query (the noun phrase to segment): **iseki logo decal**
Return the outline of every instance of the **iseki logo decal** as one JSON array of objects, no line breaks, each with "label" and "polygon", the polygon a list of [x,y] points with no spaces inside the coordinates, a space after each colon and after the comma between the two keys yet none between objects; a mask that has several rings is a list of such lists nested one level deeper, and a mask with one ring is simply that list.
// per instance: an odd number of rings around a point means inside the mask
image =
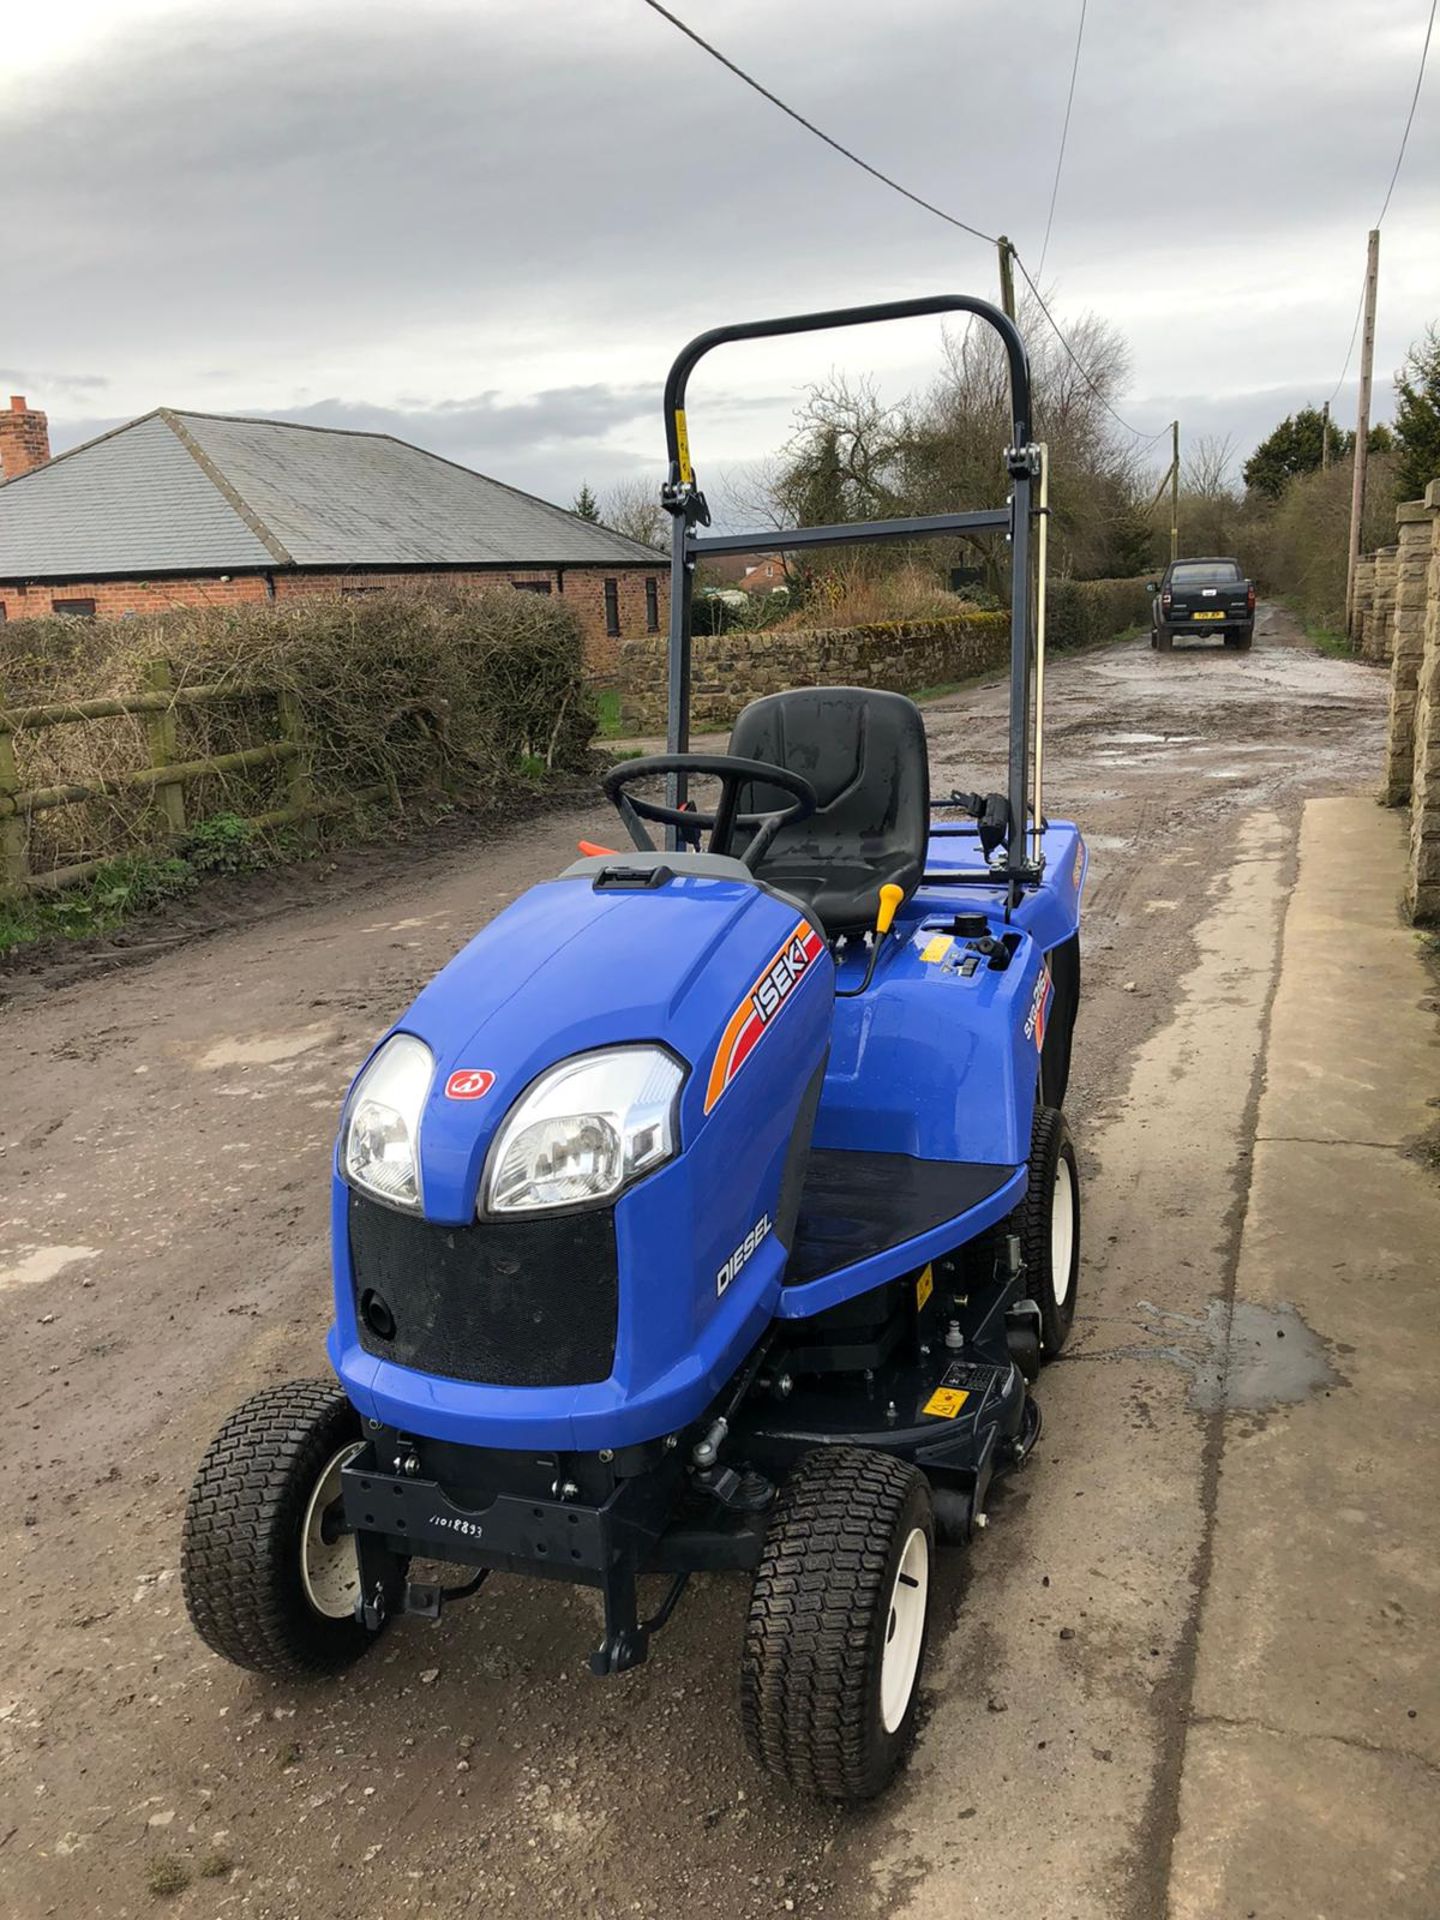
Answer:
[{"label": "iseki logo decal", "polygon": [[496,1080],[493,1072],[481,1069],[461,1069],[451,1073],[445,1087],[446,1097],[456,1100],[471,1100],[481,1098],[490,1091]]},{"label": "iseki logo decal", "polygon": [[784,1008],[805,974],[824,949],[822,935],[807,921],[800,922],[767,965],[731,1017],[716,1052],[707,1087],[705,1113],[710,1112],[740,1070],[772,1022]]},{"label": "iseki logo decal", "polygon": [[772,1223],[768,1215],[762,1215],[717,1273],[716,1278],[717,1297],[722,1296],[770,1231]]},{"label": "iseki logo decal", "polygon": [[1024,1031],[1027,1039],[1033,1039],[1037,1051],[1042,1049],[1049,1007],[1053,993],[1053,985],[1048,958],[1037,980],[1030,1010],[1025,1023]]}]

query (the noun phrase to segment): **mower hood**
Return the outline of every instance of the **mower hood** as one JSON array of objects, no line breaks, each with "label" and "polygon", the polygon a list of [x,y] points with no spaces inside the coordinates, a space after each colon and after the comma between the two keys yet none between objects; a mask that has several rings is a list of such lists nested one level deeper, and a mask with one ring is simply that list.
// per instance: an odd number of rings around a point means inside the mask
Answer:
[{"label": "mower hood", "polygon": [[799,918],[797,910],[749,880],[703,873],[666,875],[662,885],[611,889],[586,871],[537,886],[490,922],[420,994],[396,1028],[424,1040],[435,1056],[435,1074],[419,1132],[426,1218],[455,1225],[473,1221],[484,1156],[512,1106],[541,1072],[578,1054],[627,1043],[664,1045],[689,1069],[681,1107],[681,1142],[688,1144],[705,1120],[713,1059],[727,1022]]}]

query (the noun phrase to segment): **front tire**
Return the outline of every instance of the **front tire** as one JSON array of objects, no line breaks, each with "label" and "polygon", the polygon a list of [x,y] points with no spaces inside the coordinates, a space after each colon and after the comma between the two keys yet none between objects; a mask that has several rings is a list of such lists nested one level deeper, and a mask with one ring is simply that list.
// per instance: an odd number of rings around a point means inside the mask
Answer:
[{"label": "front tire", "polygon": [[286,1678],[335,1673],[354,1663],[376,1637],[354,1615],[360,1584],[353,1537],[336,1530],[340,1467],[362,1445],[359,1415],[330,1381],[294,1381],[258,1393],[231,1413],[203,1458],[191,1491],[184,1520],[181,1562],[182,1590],[191,1623],[210,1648],[241,1668]]},{"label": "front tire", "polygon": [[1058,1107],[1037,1106],[1033,1127],[1027,1194],[1015,1216],[1026,1272],[1026,1293],[1039,1311],[1041,1360],[1054,1361],[1067,1342],[1073,1322],[1080,1262],[1080,1200],[1076,1156],[1066,1121]]},{"label": "front tire", "polygon": [[935,1525],[929,1484],[919,1470],[891,1456],[860,1448],[823,1448],[805,1455],[781,1489],[754,1582],[742,1664],[742,1715],[747,1745],[760,1766],[798,1788],[835,1800],[858,1801],[874,1797],[888,1784],[912,1744],[928,1630]]}]

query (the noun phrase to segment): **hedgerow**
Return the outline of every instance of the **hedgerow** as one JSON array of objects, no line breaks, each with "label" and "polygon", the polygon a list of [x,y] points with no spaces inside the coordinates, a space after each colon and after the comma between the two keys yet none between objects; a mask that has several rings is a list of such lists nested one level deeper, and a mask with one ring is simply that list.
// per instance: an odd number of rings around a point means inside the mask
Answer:
[{"label": "hedgerow", "polygon": [[[507,784],[583,767],[597,718],[586,680],[580,622],[560,602],[504,587],[457,589],[439,586],[231,608],[191,608],[117,621],[45,619],[12,624],[0,654],[0,704],[10,707],[125,696],[145,690],[158,662],[175,690],[221,685],[234,696],[197,705],[175,704],[173,759],[209,759],[281,738],[283,700],[304,744],[311,787],[320,801],[374,792],[387,813],[418,817],[460,804],[483,803]],[[153,716],[123,715],[14,734],[21,788],[92,783],[151,763]],[[156,845],[164,825],[153,793],[122,793],[37,813],[31,824],[29,863],[33,871]],[[184,790],[188,821],[261,815],[285,806],[292,791],[286,766],[274,764],[199,777]]]}]

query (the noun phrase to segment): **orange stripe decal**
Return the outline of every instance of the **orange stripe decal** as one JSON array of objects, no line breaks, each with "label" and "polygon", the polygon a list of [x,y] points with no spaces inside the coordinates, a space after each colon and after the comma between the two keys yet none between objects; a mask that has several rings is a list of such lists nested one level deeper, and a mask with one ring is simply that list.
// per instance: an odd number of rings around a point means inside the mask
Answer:
[{"label": "orange stripe decal", "polygon": [[709,1076],[704,1110],[708,1115],[738,1073],[771,1024],[791,998],[794,989],[823,949],[823,938],[808,920],[801,920],[781,944],[730,1017],[716,1051]]}]

